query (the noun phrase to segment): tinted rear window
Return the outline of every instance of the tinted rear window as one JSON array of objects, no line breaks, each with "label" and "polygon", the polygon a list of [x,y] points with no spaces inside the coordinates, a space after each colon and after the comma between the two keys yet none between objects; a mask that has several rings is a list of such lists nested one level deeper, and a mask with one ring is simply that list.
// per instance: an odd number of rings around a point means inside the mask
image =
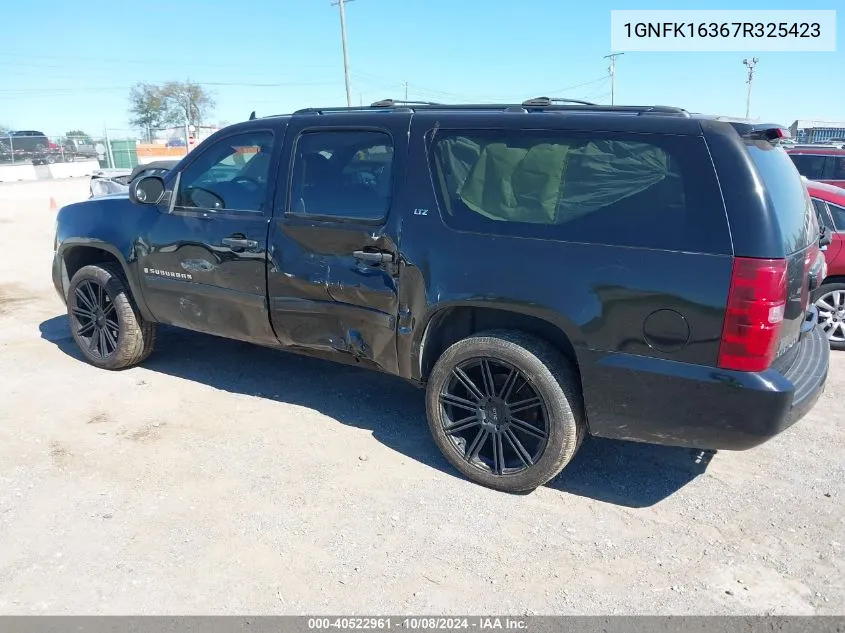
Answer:
[{"label": "tinted rear window", "polygon": [[763,181],[779,224],[785,252],[792,253],[802,249],[810,244],[817,236],[816,224],[813,220],[815,216],[810,198],[796,168],[789,156],[783,149],[763,141],[745,143],[748,151]]},{"label": "tinted rear window", "polygon": [[458,230],[501,235],[599,244],[721,254],[730,252],[729,231],[715,173],[702,137],[543,130],[440,129],[432,138],[430,160],[441,213],[446,225]]}]

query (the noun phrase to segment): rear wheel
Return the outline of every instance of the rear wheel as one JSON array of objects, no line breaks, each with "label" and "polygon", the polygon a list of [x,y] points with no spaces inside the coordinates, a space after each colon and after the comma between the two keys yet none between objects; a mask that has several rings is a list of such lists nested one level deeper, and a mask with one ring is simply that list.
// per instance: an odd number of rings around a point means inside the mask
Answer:
[{"label": "rear wheel", "polygon": [[573,368],[563,357],[543,341],[514,331],[496,330],[473,335],[449,347],[436,363],[427,385],[427,417],[435,442],[451,464],[472,481],[491,488],[508,492],[530,491],[548,482],[570,462],[586,433],[579,382]]},{"label": "rear wheel", "polygon": [[819,313],[819,324],[826,334],[832,349],[839,350],[845,350],[845,283],[831,283],[820,286],[815,303]]},{"label": "rear wheel", "polygon": [[145,321],[135,306],[127,283],[120,268],[114,264],[105,263],[83,267],[74,275],[69,288],[67,304],[72,335],[87,361],[96,366],[107,369],[121,369],[142,362],[153,351],[155,340],[155,324]]}]

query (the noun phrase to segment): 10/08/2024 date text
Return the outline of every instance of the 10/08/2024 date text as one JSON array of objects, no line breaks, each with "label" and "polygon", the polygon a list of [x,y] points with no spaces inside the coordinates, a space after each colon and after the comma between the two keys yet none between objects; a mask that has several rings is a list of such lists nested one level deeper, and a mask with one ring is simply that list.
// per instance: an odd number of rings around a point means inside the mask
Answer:
[{"label": "10/08/2024 date text", "polygon": [[308,629],[317,630],[346,629],[381,630],[393,629],[420,630],[520,630],[527,628],[527,623],[524,619],[505,617],[480,617],[476,618],[458,617],[406,617],[400,618],[378,617],[324,617],[320,618],[308,618]]}]

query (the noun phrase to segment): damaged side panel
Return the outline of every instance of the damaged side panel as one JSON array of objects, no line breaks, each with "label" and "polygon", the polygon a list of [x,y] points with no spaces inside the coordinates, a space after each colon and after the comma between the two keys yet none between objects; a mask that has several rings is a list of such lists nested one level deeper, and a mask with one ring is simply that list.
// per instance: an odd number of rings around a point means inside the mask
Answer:
[{"label": "damaged side panel", "polygon": [[[266,240],[267,219],[259,215],[217,215],[211,220],[199,216],[175,214],[158,214],[144,241],[145,246],[139,254],[139,271],[149,305],[157,321],[204,332],[262,344],[277,343],[267,316],[265,281],[267,265]],[[256,243],[252,248],[236,251],[222,242],[234,232]]]},{"label": "damaged side panel", "polygon": [[359,116],[335,115],[329,127],[319,115],[298,115],[289,125],[277,186],[274,218],[269,231],[269,252],[268,293],[273,327],[282,345],[324,354],[344,362],[356,362],[394,374],[399,373],[396,344],[397,316],[400,310],[398,294],[399,248],[398,228],[406,200],[404,177],[406,169],[410,113],[386,113],[379,117],[380,125],[361,127]]},{"label": "damaged side panel", "polygon": [[349,355],[352,359],[394,373],[396,369],[395,316],[397,299],[396,282],[391,267],[366,265],[354,258],[353,251],[385,241],[369,236],[367,232],[346,227],[342,229],[323,226],[310,221],[289,218],[285,223],[276,223],[276,230],[271,249],[268,282],[272,323],[280,342],[285,346]]}]

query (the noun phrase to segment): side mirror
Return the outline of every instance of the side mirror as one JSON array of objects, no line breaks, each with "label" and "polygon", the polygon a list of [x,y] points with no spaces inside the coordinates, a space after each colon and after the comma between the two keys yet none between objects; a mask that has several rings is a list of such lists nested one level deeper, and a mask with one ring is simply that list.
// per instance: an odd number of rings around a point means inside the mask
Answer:
[{"label": "side mirror", "polygon": [[147,177],[138,178],[131,183],[129,189],[129,197],[132,202],[144,205],[156,205],[160,203],[164,197],[165,193],[165,187],[163,179],[157,176],[145,176]]},{"label": "side mirror", "polygon": [[828,246],[832,243],[832,238],[828,229],[826,226],[822,226],[820,230],[819,245],[823,251]]}]

